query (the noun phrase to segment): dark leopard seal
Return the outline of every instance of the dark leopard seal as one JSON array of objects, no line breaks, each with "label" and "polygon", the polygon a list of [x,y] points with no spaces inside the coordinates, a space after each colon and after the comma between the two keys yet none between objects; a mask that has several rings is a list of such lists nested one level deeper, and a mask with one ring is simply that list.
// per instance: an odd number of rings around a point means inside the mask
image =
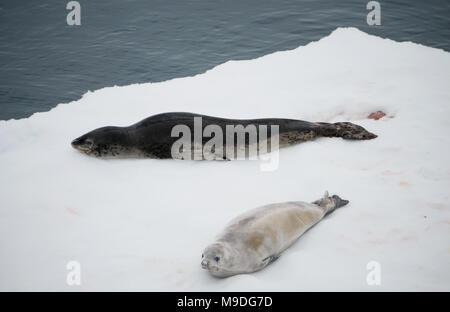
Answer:
[{"label": "dark leopard seal", "polygon": [[[226,135],[227,125],[256,126],[258,138],[261,134],[259,129],[267,129],[266,137],[267,143],[271,141],[273,131],[271,126],[278,126],[279,147],[289,146],[320,137],[339,137],[349,140],[368,140],[378,137],[374,134],[369,132],[361,126],[348,122],[327,123],[323,122],[313,122],[291,119],[270,118],[258,119],[229,119],[184,112],[171,112],[154,115],[128,127],[116,127],[112,126],[102,127],[89,132],[73,140],[71,144],[77,150],[96,157],[144,157],[162,159],[173,158],[172,146],[180,138],[173,135],[172,131],[176,125],[185,125],[193,134],[195,130],[194,117],[201,117],[201,133],[209,126],[219,127],[223,134],[223,149],[220,149],[220,155],[214,159],[230,159],[226,153]],[[202,135],[200,140],[202,147],[212,138]],[[249,136],[245,136],[245,148],[248,149],[249,141]],[[192,136],[192,154],[195,147],[194,136]],[[234,140],[234,148],[238,149],[238,140]],[[266,126],[266,128],[259,127]]]}]

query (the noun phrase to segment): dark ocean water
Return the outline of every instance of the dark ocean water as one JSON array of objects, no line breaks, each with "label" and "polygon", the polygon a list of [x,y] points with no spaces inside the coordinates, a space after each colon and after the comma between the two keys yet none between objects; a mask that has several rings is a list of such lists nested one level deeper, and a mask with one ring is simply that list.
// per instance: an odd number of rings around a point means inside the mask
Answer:
[{"label": "dark ocean water", "polygon": [[450,1],[381,1],[381,26],[370,26],[366,24],[367,1],[349,0],[239,0],[146,0],[79,0],[81,7],[81,26],[68,26],[66,22],[66,0],[0,0],[0,119],[21,118],[30,116],[34,112],[47,111],[58,104],[78,99],[87,91],[115,85],[126,85],[139,82],[156,82],[200,73],[228,60],[252,59],[275,51],[292,49],[328,35],[334,29],[341,26],[354,26],[366,32],[399,41],[411,41],[450,51]]}]

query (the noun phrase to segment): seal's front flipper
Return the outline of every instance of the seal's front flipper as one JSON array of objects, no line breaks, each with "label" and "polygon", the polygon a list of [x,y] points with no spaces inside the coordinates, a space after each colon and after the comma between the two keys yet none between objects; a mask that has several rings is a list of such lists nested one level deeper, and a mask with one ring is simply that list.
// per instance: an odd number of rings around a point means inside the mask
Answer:
[{"label": "seal's front flipper", "polygon": [[262,260],[263,262],[263,267],[264,267],[270,264],[275,261],[279,258],[279,255],[274,255],[267,257]]},{"label": "seal's front flipper", "polygon": [[354,140],[368,140],[373,139],[378,136],[368,131],[364,128],[358,125],[348,122],[338,122],[333,124],[327,123],[318,123],[321,125],[320,134],[326,137],[342,137],[343,139]]}]

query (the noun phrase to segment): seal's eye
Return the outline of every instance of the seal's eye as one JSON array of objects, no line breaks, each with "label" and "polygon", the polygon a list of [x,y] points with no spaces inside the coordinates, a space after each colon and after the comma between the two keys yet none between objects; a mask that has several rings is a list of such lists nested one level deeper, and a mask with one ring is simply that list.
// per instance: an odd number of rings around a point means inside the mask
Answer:
[{"label": "seal's eye", "polygon": [[204,254],[202,254],[202,259],[204,256]]},{"label": "seal's eye", "polygon": [[213,259],[217,262],[219,262],[220,258],[220,257],[217,256]]}]

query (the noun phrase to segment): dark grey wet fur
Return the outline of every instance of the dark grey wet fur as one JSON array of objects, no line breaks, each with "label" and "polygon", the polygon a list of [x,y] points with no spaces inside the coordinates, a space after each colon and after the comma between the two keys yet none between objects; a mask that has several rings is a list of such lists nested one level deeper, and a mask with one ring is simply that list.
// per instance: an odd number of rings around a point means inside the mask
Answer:
[{"label": "dark grey wet fur", "polygon": [[[328,123],[320,122],[316,123],[291,119],[268,118],[262,119],[229,119],[207,116],[199,114],[180,112],[173,112],[154,115],[128,127],[104,127],[96,129],[72,141],[72,146],[76,149],[90,155],[98,157],[145,157],[163,159],[172,158],[171,149],[173,144],[180,137],[171,137],[172,128],[178,125],[187,125],[191,130],[191,136],[194,137],[194,117],[202,117],[202,130],[209,125],[218,125],[222,129],[224,137],[222,142],[226,143],[226,125],[241,125],[245,127],[249,125],[255,125],[259,130],[259,125],[267,125],[267,138],[271,138],[270,125],[279,125],[279,143],[280,147],[293,145],[319,137],[340,137],[350,140],[368,140],[378,137],[362,127],[349,122]],[[203,137],[203,145],[212,138]],[[246,135],[246,144],[248,141],[248,135]],[[222,157],[225,159],[225,149]],[[237,141],[235,137],[235,146]]]}]

